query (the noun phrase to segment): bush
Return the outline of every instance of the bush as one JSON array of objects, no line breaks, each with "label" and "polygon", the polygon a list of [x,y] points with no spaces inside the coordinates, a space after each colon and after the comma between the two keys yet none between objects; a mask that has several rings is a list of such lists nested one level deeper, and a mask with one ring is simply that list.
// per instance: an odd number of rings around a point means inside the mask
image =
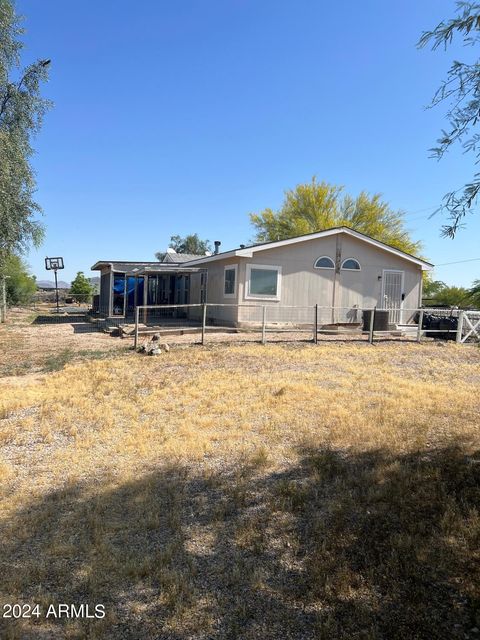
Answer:
[{"label": "bush", "polygon": [[31,302],[36,291],[36,281],[34,276],[29,275],[28,271],[28,267],[22,259],[16,255],[11,255],[6,258],[4,265],[3,273],[7,278],[6,283],[7,305],[26,304]]}]

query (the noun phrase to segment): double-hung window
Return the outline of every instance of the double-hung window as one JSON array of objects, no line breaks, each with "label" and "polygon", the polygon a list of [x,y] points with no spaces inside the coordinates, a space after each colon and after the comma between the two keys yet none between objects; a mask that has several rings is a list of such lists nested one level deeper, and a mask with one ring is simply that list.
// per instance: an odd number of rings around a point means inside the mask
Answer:
[{"label": "double-hung window", "polygon": [[237,267],[237,265],[233,265],[231,266],[226,266],[224,272],[224,297],[230,297],[232,298],[236,296]]}]

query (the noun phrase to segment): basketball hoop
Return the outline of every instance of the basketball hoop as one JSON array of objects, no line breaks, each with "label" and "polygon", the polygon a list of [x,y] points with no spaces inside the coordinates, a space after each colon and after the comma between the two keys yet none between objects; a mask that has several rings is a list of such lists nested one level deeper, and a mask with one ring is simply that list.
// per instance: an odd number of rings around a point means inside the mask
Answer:
[{"label": "basketball hoop", "polygon": [[62,257],[45,257],[45,266],[46,270],[53,270],[55,275],[56,304],[57,309],[57,313],[59,313],[59,305],[58,290],[57,271],[60,269],[64,269],[64,262]]},{"label": "basketball hoop", "polygon": [[45,266],[46,270],[53,270],[55,271],[60,269],[64,269],[64,265],[63,258],[61,257],[52,257],[50,258],[46,257],[45,260]]}]

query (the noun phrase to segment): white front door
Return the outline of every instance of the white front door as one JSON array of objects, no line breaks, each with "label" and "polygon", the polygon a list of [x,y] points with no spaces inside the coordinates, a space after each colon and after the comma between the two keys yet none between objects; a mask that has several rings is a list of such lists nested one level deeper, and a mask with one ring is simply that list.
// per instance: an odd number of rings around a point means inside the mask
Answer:
[{"label": "white front door", "polygon": [[404,272],[397,270],[383,270],[382,304],[382,308],[391,310],[389,320],[390,322],[398,324],[402,322],[402,315],[401,311],[403,300]]}]

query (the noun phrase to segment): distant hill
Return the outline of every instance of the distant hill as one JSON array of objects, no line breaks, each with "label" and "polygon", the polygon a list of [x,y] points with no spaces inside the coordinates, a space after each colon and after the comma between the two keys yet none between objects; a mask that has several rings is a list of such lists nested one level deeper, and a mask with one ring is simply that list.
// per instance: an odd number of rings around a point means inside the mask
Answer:
[{"label": "distant hill", "polygon": [[[36,283],[38,288],[43,289],[55,289],[55,282],[51,280],[37,280]],[[88,280],[95,289],[99,289],[100,283],[100,277],[96,276],[94,277],[88,278]],[[70,289],[71,283],[66,282],[59,279],[58,284],[58,289]]]},{"label": "distant hill", "polygon": [[[54,289],[55,287],[55,283],[54,281],[46,280],[37,280],[36,284],[38,288],[45,289]],[[58,288],[61,289],[69,289],[71,284],[64,281],[60,280],[58,282]]]}]

